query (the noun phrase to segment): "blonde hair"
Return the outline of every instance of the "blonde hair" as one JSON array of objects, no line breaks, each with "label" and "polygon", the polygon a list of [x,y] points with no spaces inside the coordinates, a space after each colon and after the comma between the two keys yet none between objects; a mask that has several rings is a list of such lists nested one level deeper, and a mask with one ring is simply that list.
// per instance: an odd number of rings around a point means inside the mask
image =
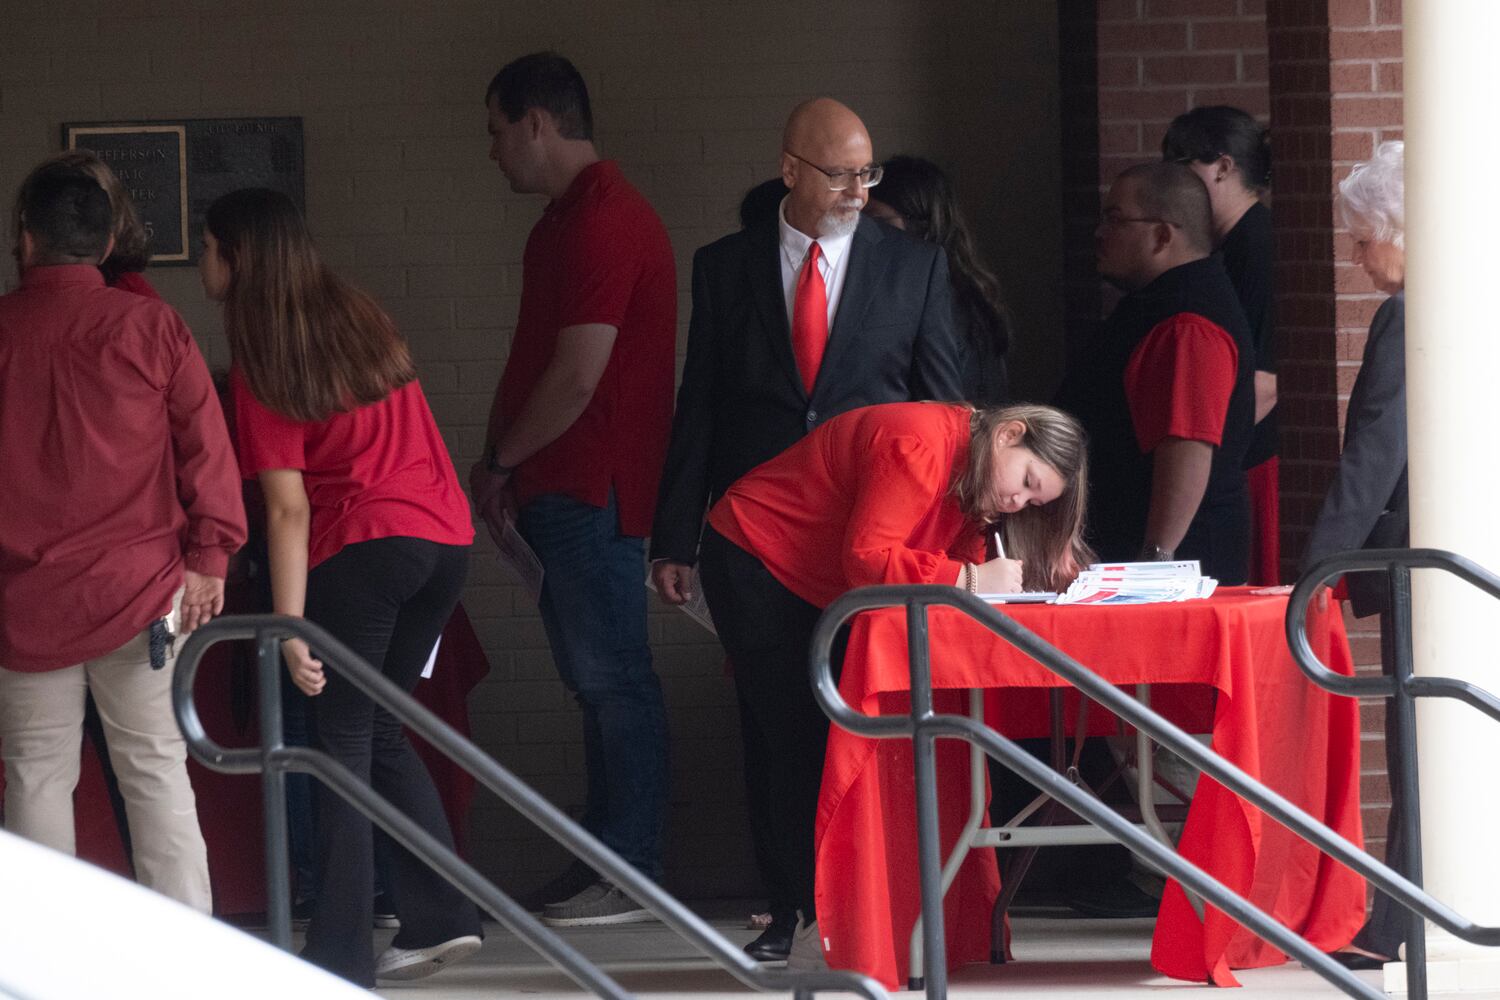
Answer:
[{"label": "blonde hair", "polygon": [[1061,476],[1064,486],[1060,497],[1047,504],[1028,507],[1000,518],[999,527],[1008,557],[1024,560],[1023,579],[1026,590],[1062,591],[1095,556],[1083,540],[1087,502],[1087,438],[1077,419],[1051,406],[1024,404],[973,410],[970,417],[970,459],[953,484],[952,493],[966,517],[985,522],[995,515],[988,507],[996,455],[995,430],[1009,422],[1019,422],[1025,429],[1013,445],[1029,450]]},{"label": "blonde hair", "polygon": [[[147,234],[127,189],[108,165],[89,149],[73,149],[50,157],[36,166],[22,185],[20,191],[25,193],[32,179],[48,169],[63,166],[77,169],[98,183],[109,199],[111,212],[111,234],[115,244],[109,255],[99,266],[107,282],[113,284],[121,274],[145,270],[150,258]],[[12,217],[13,232],[20,237],[21,194],[18,194]]]}]

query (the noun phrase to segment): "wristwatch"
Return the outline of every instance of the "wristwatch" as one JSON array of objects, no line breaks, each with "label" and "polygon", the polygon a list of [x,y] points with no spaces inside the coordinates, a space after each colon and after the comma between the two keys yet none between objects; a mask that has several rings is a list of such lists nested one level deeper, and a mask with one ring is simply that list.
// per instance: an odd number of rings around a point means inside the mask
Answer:
[{"label": "wristwatch", "polygon": [[1174,557],[1174,552],[1151,542],[1145,542],[1142,547],[1140,554],[1140,561],[1151,562],[1161,562],[1172,561]]}]

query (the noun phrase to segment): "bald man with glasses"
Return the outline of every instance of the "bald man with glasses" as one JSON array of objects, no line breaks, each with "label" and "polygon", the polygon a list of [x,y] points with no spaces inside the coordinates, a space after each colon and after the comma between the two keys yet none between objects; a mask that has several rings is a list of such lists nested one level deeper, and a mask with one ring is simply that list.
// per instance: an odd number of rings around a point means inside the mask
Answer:
[{"label": "bald man with glasses", "polygon": [[652,534],[653,577],[665,602],[685,601],[696,563],[721,640],[732,661],[740,704],[748,784],[767,792],[750,796],[757,858],[772,903],[773,923],[746,951],[762,961],[789,957],[799,910],[807,960],[820,962],[813,909],[813,829],[828,723],[813,700],[806,666],[808,650],[794,639],[819,612],[803,601],[786,602],[786,592],[765,572],[744,571],[745,554],[703,524],[707,508],[747,471],[779,454],[826,420],[857,407],[890,402],[961,399],[961,350],[953,321],[947,264],[941,247],[917,241],[861,213],[871,188],[881,180],[868,132],[856,114],[837,101],[819,97],[795,108],[784,131],[779,168],[789,192],[775,216],[702,248],[694,255],[692,312],[687,356]]}]

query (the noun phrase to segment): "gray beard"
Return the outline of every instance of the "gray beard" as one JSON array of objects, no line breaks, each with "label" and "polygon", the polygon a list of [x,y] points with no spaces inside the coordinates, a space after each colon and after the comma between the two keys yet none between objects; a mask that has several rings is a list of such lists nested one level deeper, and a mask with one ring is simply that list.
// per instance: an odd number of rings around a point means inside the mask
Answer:
[{"label": "gray beard", "polygon": [[820,217],[817,228],[820,237],[840,238],[852,234],[857,227],[860,216],[859,208],[835,208],[830,210]]}]

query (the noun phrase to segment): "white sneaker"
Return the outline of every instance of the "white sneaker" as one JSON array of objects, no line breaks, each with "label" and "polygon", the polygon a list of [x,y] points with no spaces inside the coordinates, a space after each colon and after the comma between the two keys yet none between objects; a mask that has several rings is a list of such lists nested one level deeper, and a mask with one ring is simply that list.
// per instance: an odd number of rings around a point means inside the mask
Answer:
[{"label": "white sneaker", "polygon": [[823,944],[817,921],[808,922],[799,919],[798,925],[794,932],[786,967],[789,971],[798,972],[826,971],[828,967],[823,949]]},{"label": "white sneaker", "polygon": [[466,935],[423,948],[409,949],[389,947],[377,957],[375,971],[377,979],[396,981],[416,980],[431,975],[479,950],[482,944],[481,937],[474,935]]}]

